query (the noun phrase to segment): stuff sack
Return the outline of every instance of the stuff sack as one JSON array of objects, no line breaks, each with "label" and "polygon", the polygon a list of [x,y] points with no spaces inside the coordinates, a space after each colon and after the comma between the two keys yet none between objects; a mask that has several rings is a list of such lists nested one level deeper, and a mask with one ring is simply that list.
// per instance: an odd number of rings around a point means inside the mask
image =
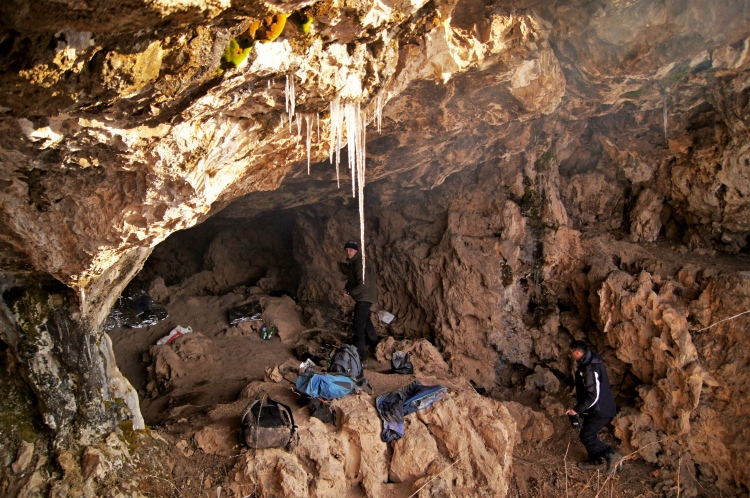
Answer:
[{"label": "stuff sack", "polygon": [[342,398],[354,392],[358,392],[360,388],[355,380],[346,375],[336,374],[326,374],[310,372],[306,372],[298,376],[295,384],[296,388],[300,393],[313,398],[321,398],[326,400]]},{"label": "stuff sack", "polygon": [[296,427],[291,409],[286,405],[269,398],[267,392],[261,392],[256,399],[251,401],[242,412],[240,433],[241,439],[248,447],[256,449],[274,448],[283,447],[288,450],[290,449],[296,432]]},{"label": "stuff sack", "polygon": [[405,353],[401,351],[395,351],[392,356],[391,363],[393,372],[399,374],[413,374],[414,372],[413,365],[410,359],[410,353]]},{"label": "stuff sack", "polygon": [[353,379],[361,379],[363,376],[363,371],[361,362],[356,348],[351,345],[341,345],[335,352],[331,360],[329,371],[335,373],[347,375]]},{"label": "stuff sack", "polygon": [[404,416],[426,408],[430,406],[435,402],[441,399],[447,391],[447,388],[439,385],[434,386],[421,386],[422,390],[407,398],[404,402]]},{"label": "stuff sack", "polygon": [[317,418],[325,423],[329,423],[335,426],[337,423],[338,416],[335,407],[329,402],[325,400],[317,398],[310,398],[310,408],[311,416]]}]

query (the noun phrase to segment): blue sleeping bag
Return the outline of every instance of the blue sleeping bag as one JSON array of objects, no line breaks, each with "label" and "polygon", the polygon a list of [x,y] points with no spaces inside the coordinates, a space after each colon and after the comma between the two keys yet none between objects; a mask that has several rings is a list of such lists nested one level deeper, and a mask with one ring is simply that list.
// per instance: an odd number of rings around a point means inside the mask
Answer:
[{"label": "blue sleeping bag", "polygon": [[295,385],[297,390],[301,393],[314,398],[321,398],[327,400],[341,398],[357,391],[359,387],[355,381],[350,377],[346,375],[342,375],[322,373],[307,372],[298,376]]},{"label": "blue sleeping bag", "polygon": [[398,390],[379,396],[376,400],[376,407],[385,427],[381,434],[381,438],[385,443],[402,438],[404,434],[404,416],[428,407],[435,402],[441,399],[448,389],[440,385],[426,386],[417,380],[410,384]]}]

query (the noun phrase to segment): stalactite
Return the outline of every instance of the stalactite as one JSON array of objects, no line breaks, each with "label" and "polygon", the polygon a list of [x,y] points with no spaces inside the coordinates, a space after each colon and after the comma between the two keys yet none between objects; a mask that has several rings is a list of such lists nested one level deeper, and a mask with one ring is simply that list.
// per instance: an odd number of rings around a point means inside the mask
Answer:
[{"label": "stalactite", "polygon": [[382,112],[384,105],[385,94],[382,92],[378,94],[376,100],[375,115],[375,119],[377,127],[378,132],[381,133],[382,117]]},{"label": "stalactite", "polygon": [[310,173],[310,166],[311,144],[311,130],[310,132],[311,124],[311,116],[309,113],[304,115],[306,126],[306,146],[307,164],[307,168],[308,176]]},{"label": "stalactite", "polygon": [[665,92],[664,97],[664,142],[668,142],[667,135],[667,95]]},{"label": "stalactite", "polygon": [[340,98],[337,96],[330,104],[330,123],[329,138],[330,142],[329,155],[329,159],[332,164],[334,164],[334,155],[335,159],[337,186],[340,187],[340,176],[339,172],[340,150],[342,141],[343,115],[341,111],[341,107]]},{"label": "stalactite", "polygon": [[[365,276],[366,263],[365,246],[365,232],[364,191],[366,176],[366,129],[367,119],[359,103],[349,102],[342,103],[338,95],[330,104],[329,160],[335,164],[337,183],[340,188],[339,163],[345,128],[349,167],[352,178],[352,195],[358,198],[358,204],[360,220],[360,249],[363,262],[363,280]],[[382,111],[386,95],[381,93],[377,98],[373,117],[380,132],[382,120]]]},{"label": "stalactite", "polygon": [[285,93],[286,111],[289,117],[289,132],[292,133],[292,121],[295,115],[295,105],[296,101],[294,79],[288,75],[286,76]]}]

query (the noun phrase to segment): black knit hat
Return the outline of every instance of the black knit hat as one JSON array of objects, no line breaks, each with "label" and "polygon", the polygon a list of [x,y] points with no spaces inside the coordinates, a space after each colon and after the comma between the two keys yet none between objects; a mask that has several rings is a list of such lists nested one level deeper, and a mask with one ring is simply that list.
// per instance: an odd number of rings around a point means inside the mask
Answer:
[{"label": "black knit hat", "polygon": [[577,341],[573,341],[570,345],[570,349],[573,350],[577,350],[585,353],[585,352],[589,350],[585,342],[581,340],[575,340]]},{"label": "black knit hat", "polygon": [[351,241],[351,240],[346,242],[344,248],[347,249],[351,248],[357,251],[359,250],[358,245],[355,241]]}]

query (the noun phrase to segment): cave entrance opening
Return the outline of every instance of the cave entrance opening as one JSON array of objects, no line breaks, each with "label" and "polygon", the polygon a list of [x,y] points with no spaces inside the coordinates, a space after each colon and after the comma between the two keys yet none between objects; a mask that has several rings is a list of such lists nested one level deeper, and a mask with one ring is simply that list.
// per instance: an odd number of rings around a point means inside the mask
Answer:
[{"label": "cave entrance opening", "polygon": [[[213,217],[196,227],[175,233],[156,247],[140,272],[123,293],[127,297],[149,296],[156,305],[165,306],[169,316],[153,325],[140,328],[121,327],[110,330],[118,366],[138,392],[145,421],[149,425],[162,424],[170,414],[188,405],[201,406],[232,402],[249,381],[263,377],[265,368],[286,359],[290,353],[289,345],[277,340],[261,340],[259,332],[261,321],[244,322],[238,326],[229,325],[228,309],[257,300],[274,309],[280,320],[302,320],[295,302],[299,278],[299,267],[294,258],[294,217],[290,211],[275,211],[247,218]],[[191,329],[191,333],[167,347],[154,345],[177,326]]]}]

